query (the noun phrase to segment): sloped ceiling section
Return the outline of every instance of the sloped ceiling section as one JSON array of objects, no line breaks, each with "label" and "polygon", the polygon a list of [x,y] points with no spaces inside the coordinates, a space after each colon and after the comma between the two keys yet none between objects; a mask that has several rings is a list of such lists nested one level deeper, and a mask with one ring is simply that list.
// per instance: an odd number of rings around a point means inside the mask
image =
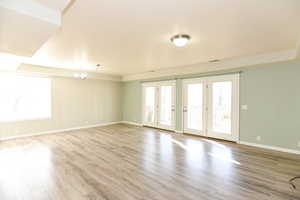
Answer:
[{"label": "sloped ceiling section", "polygon": [[71,0],[55,0],[61,3],[49,3],[51,0],[36,1],[32,0],[0,0],[0,52],[2,53],[13,54],[19,56],[29,57],[33,56],[38,49],[54,34],[61,24],[61,15],[62,11],[68,4]]}]

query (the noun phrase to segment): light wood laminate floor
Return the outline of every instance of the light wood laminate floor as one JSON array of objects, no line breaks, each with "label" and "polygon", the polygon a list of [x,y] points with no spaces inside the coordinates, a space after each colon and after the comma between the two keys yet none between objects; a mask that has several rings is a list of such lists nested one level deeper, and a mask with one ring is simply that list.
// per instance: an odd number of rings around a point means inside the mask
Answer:
[{"label": "light wood laminate floor", "polygon": [[294,191],[287,181],[291,178],[300,174],[300,156],[272,151],[190,136],[185,136],[155,129],[125,125],[115,125],[74,131],[44,136],[33,137],[7,141],[0,143],[0,200],[128,200],[273,200],[300,199],[300,181],[294,181],[299,189]]}]

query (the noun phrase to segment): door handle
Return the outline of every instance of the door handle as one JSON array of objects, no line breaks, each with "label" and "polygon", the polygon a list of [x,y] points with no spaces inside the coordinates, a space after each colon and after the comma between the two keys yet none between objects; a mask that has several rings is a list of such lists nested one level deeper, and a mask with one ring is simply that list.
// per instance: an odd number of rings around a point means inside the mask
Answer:
[{"label": "door handle", "polygon": [[183,108],[183,112],[187,112],[187,106],[184,106]]},{"label": "door handle", "polygon": [[174,112],[175,110],[175,105],[172,105],[171,110],[172,111]]}]

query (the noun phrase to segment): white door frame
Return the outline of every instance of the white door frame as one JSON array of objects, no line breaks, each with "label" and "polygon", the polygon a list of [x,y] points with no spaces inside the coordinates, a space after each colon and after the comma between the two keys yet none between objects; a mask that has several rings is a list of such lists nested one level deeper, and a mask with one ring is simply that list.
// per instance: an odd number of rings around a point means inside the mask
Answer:
[{"label": "white door frame", "polygon": [[[141,111],[142,117],[142,125],[147,126],[169,130],[173,131],[175,130],[176,122],[176,80],[170,80],[166,81],[151,82],[143,83],[142,86],[142,107]],[[160,87],[162,86],[173,86],[173,95],[172,100],[173,98],[174,103],[172,106],[172,125],[170,126],[159,124],[160,110]],[[145,99],[145,87],[154,87],[156,88],[155,97],[155,102],[156,104],[155,109],[156,111],[154,115],[154,122],[153,124],[145,123],[145,118],[144,120],[145,114],[144,116],[144,111],[145,105],[144,107]]]},{"label": "white door frame", "polygon": [[172,96],[173,104],[171,110],[172,114],[171,115],[171,126],[167,126],[167,125],[160,124],[160,99],[160,90],[157,92],[159,92],[158,97],[158,102],[159,108],[157,114],[158,115],[157,120],[157,128],[166,129],[166,130],[170,130],[174,131],[175,130],[176,122],[176,81],[174,80],[170,81],[164,81],[158,82],[158,87],[165,86],[172,86]]},{"label": "white door frame", "polygon": [[[230,75],[225,75],[211,76],[198,78],[184,79],[182,82],[182,122],[183,132],[210,137],[232,141],[238,142],[240,137],[239,128],[239,82],[240,74],[228,74]],[[222,81],[226,81],[231,80],[233,83],[232,94],[234,95],[232,98],[232,125],[231,123],[232,130],[232,134],[228,136],[219,133],[215,133],[209,130],[211,125],[207,122],[212,121],[207,117],[210,117],[208,113],[211,112],[211,106],[209,102],[211,93],[211,88],[207,87],[212,84],[209,84],[216,81]],[[197,131],[193,130],[185,129],[185,115],[184,108],[186,101],[186,83],[193,83],[193,82],[197,83],[198,82],[203,82],[204,86],[203,91],[203,105],[204,103],[203,113],[205,116],[203,117],[204,121],[207,120],[203,125],[204,133]]]},{"label": "white door frame", "polygon": [[[197,135],[206,136],[206,122],[205,124],[206,118],[206,100],[205,96],[206,90],[206,83],[205,79],[201,78],[195,78],[191,79],[186,79],[182,81],[182,93],[183,113],[182,117],[183,123],[182,121],[183,127],[183,132],[186,132]],[[202,100],[203,104],[202,109],[203,112],[202,113],[203,124],[202,131],[197,130],[193,129],[186,128],[187,125],[186,122],[188,111],[186,107],[186,106],[188,99],[188,94],[187,85],[190,84],[194,84],[198,83],[202,84],[203,89]]]},{"label": "white door frame", "polygon": [[[142,120],[142,124],[145,126],[154,126],[152,127],[156,126],[157,118],[157,105],[156,107],[158,98],[157,96],[158,96],[157,86],[156,83],[143,83],[142,86],[142,105],[141,112]],[[155,100],[154,111],[155,109],[154,114],[154,122],[152,123],[148,123],[144,121],[146,121],[145,118],[145,112],[144,114],[145,108],[145,96],[146,92],[145,91],[146,87],[154,87],[155,89],[155,98],[154,96]]]},{"label": "white door frame", "polygon": [[[239,74],[232,74],[230,75],[214,76],[207,79],[208,93],[207,92],[208,112],[208,117],[207,136],[210,137],[220,139],[237,142],[239,141]],[[222,82],[225,81],[231,81],[232,83],[232,104],[231,111],[232,115],[231,126],[231,134],[227,134],[215,132],[212,129],[212,89],[211,87],[213,82]]]}]

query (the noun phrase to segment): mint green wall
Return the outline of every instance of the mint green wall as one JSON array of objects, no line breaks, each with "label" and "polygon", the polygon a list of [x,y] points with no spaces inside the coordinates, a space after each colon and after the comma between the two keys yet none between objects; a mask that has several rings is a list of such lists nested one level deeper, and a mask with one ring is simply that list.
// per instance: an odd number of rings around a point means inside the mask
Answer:
[{"label": "mint green wall", "polygon": [[122,111],[123,121],[128,121],[138,123],[142,123],[141,109],[142,107],[142,89],[139,81],[135,81],[133,82],[127,82],[123,83],[122,90]]},{"label": "mint green wall", "polygon": [[[297,145],[300,140],[300,105],[298,105],[300,102],[300,62],[293,61],[284,63],[270,64],[259,66],[238,69],[238,70],[223,71],[216,73],[196,74],[185,76],[168,77],[157,80],[173,79],[177,79],[177,95],[176,130],[182,130],[182,114],[181,110],[182,104],[182,79],[196,77],[221,74],[241,70],[240,85],[240,105],[248,104],[248,110],[240,110],[240,140],[246,142],[256,143],[298,150],[300,149]],[[132,81],[123,83],[123,120],[141,123],[141,81]],[[261,136],[261,142],[256,141],[256,136]]]},{"label": "mint green wall", "polygon": [[286,148],[300,150],[297,146],[300,139],[300,62],[290,62],[288,63],[274,64],[263,67],[248,68],[241,74],[240,89],[240,97],[241,105],[246,104],[249,106],[247,111],[240,110],[240,136],[242,141],[257,143],[255,137],[261,135],[262,139],[261,143],[264,144]]}]

